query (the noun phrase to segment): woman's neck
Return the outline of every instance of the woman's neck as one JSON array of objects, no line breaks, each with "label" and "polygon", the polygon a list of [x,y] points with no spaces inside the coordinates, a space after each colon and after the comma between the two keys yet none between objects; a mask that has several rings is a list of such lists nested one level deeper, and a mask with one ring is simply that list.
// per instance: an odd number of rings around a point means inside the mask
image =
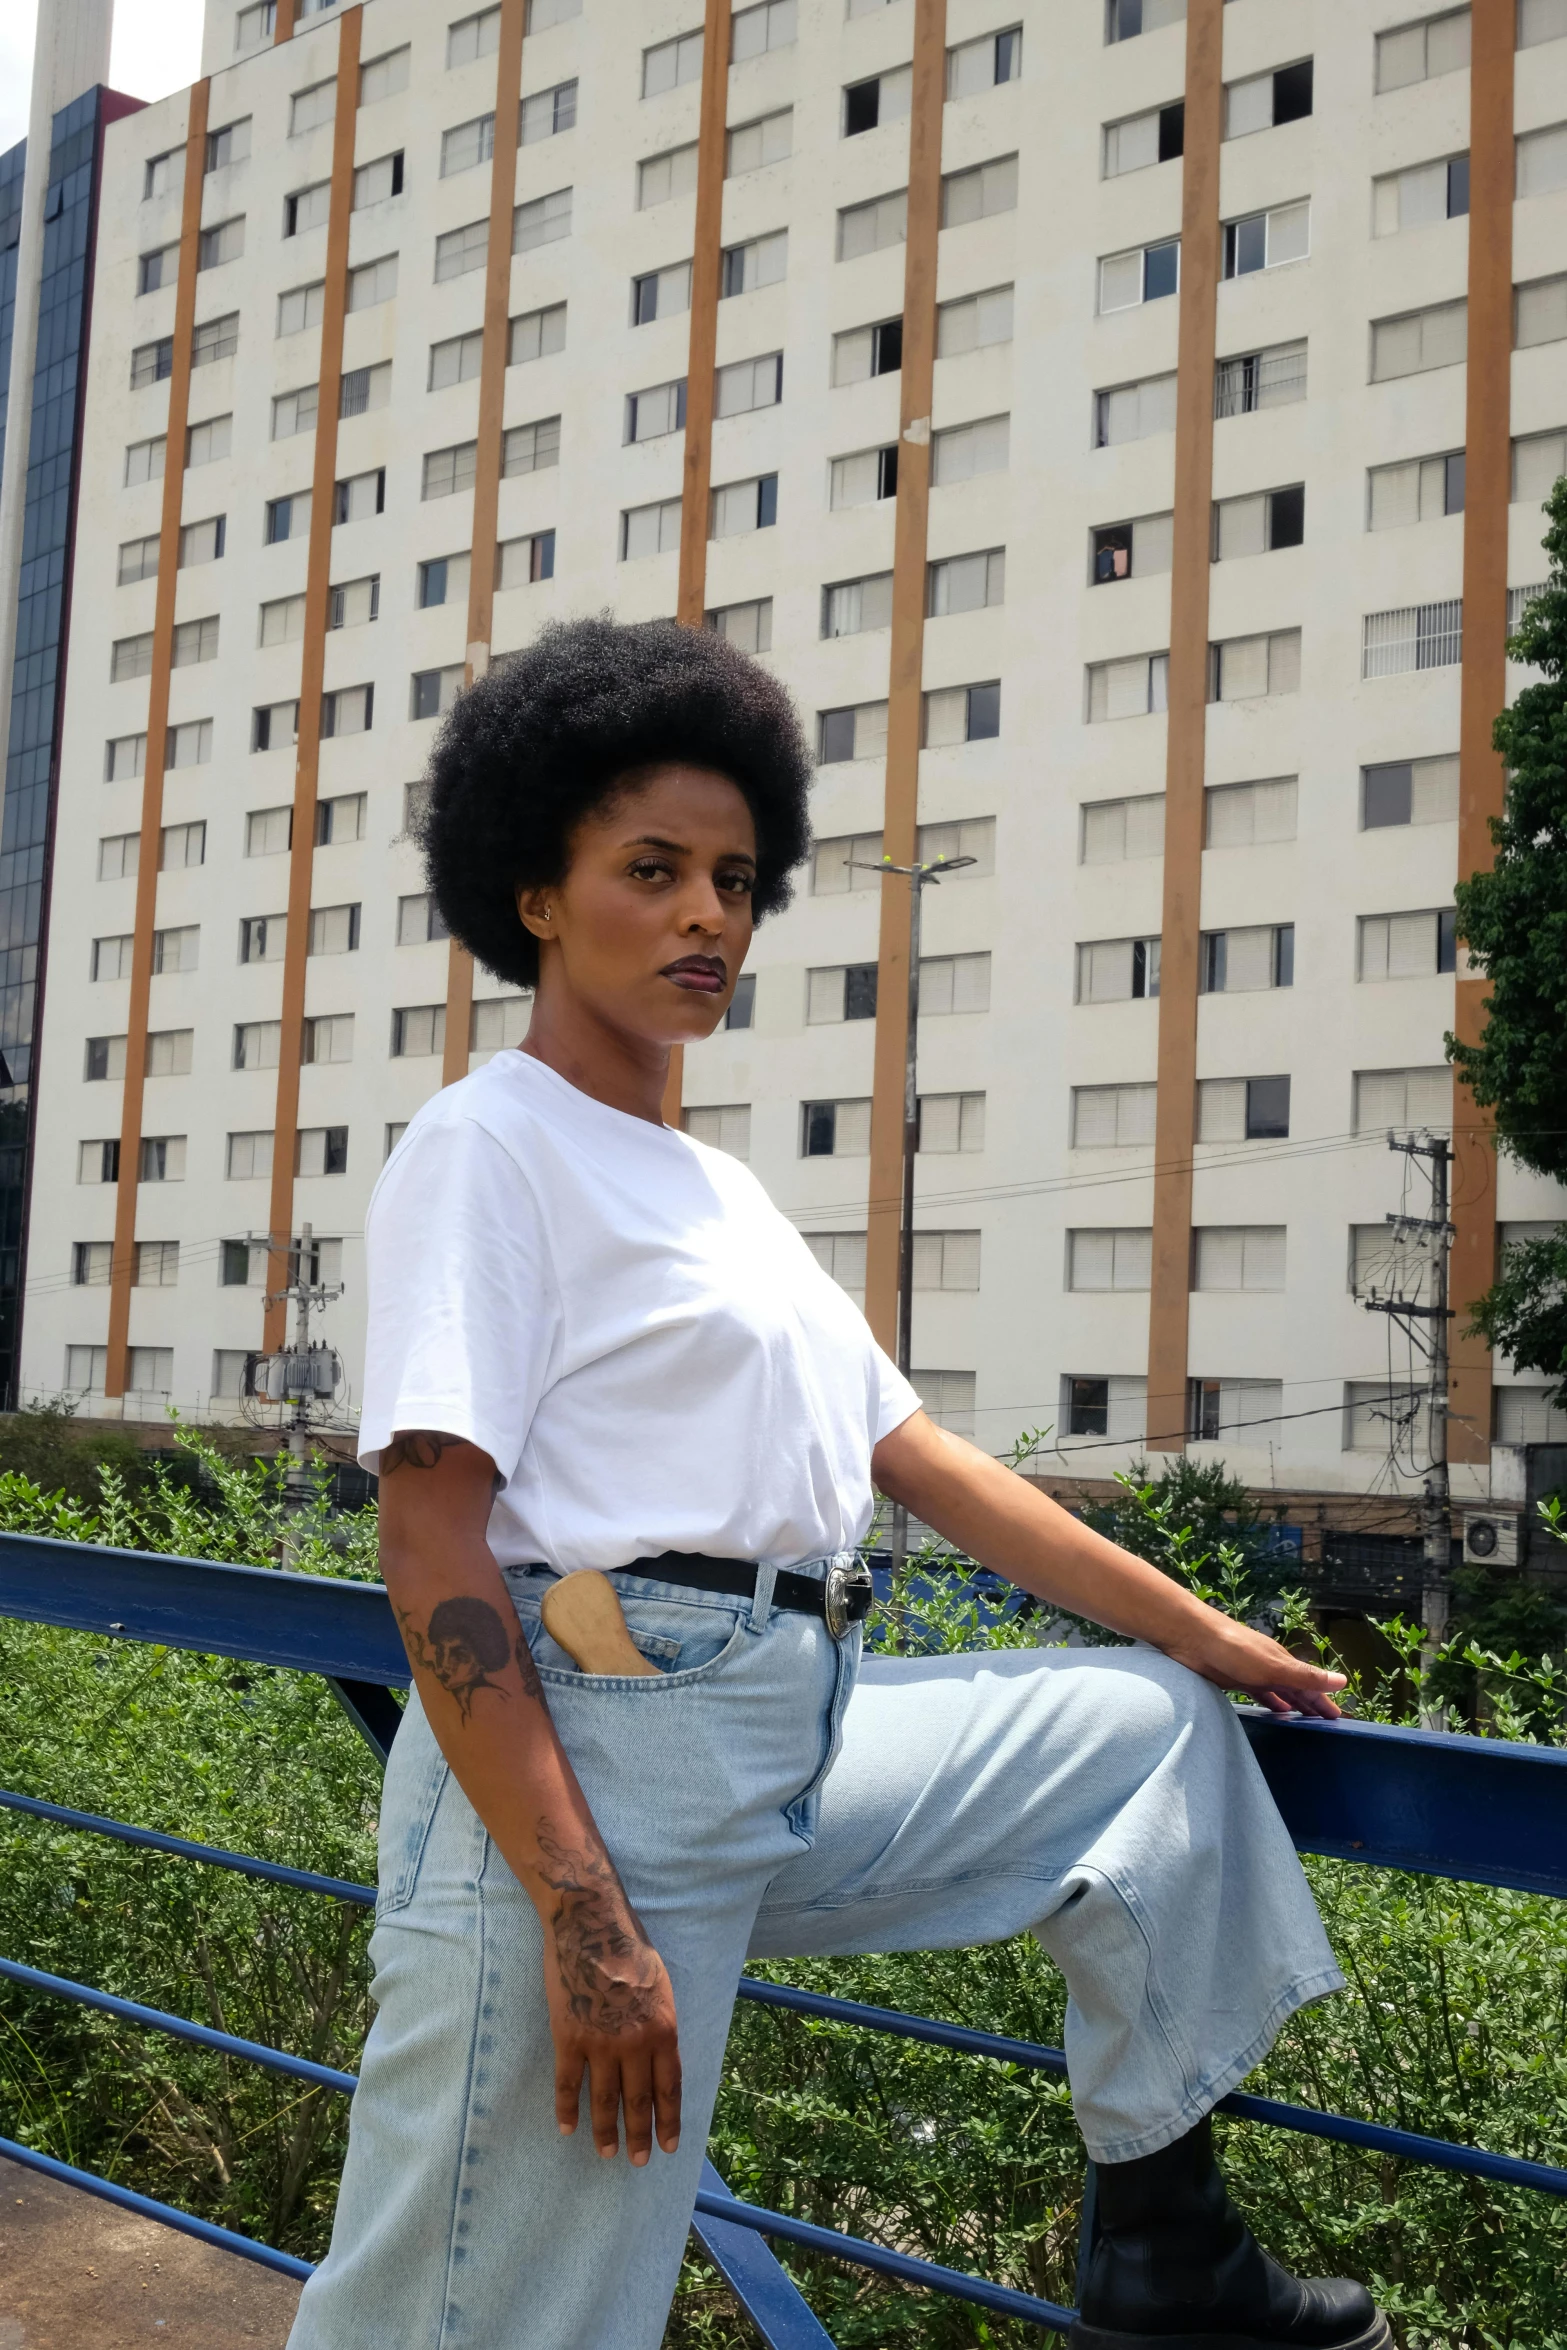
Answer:
[{"label": "woman's neck", "polygon": [[613,1028],[578,1000],[542,986],[536,996],[528,1033],[519,1049],[542,1062],[573,1087],[609,1107],[657,1126],[665,1124],[663,1108],[669,1065],[669,1048]]}]

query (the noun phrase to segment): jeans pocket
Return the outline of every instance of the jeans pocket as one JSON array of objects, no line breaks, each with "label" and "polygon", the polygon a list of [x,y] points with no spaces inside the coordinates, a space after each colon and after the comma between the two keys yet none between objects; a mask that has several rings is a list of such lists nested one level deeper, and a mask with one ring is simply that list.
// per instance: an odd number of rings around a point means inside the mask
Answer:
[{"label": "jeans pocket", "polygon": [[378,1838],[379,1886],[376,1915],[379,1920],[406,1907],[412,1899],[439,1800],[451,1772],[414,1696],[409,1705],[387,1768]]},{"label": "jeans pocket", "polygon": [[856,1625],[843,1640],[836,1643],[836,1676],[825,1722],[821,1759],[814,1776],[786,1808],[785,1816],[792,1832],[808,1847],[814,1844],[819,1819],[822,1789],[840,1750],[844,1717],[857,1677],[862,1645],[862,1630]]}]

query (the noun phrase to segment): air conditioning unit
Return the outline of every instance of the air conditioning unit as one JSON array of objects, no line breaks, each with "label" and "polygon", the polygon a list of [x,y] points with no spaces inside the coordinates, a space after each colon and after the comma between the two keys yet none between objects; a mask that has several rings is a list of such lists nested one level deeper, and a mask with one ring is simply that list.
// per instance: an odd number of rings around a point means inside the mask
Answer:
[{"label": "air conditioning unit", "polygon": [[1524,1527],[1523,1512],[1493,1510],[1468,1512],[1462,1521],[1464,1562],[1494,1567],[1516,1567],[1522,1555]]}]

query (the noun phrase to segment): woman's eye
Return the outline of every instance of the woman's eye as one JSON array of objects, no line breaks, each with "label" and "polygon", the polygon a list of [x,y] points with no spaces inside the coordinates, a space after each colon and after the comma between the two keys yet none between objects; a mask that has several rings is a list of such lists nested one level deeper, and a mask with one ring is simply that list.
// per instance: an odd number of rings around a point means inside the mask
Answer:
[{"label": "woman's eye", "polygon": [[655,858],[638,859],[629,869],[633,878],[655,880],[667,875],[670,869],[663,861]]},{"label": "woman's eye", "polygon": [[719,876],[719,887],[733,894],[740,895],[750,895],[754,887],[754,879],[750,874],[743,871],[737,871]]}]

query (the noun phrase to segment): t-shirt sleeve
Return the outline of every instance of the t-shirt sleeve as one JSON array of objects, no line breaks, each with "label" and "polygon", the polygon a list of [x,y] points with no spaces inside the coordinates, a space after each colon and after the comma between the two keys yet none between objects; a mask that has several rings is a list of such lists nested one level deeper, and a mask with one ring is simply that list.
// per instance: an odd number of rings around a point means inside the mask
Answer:
[{"label": "t-shirt sleeve", "polygon": [[367,1299],[366,1368],[358,1456],[362,1466],[375,1471],[382,1450],[399,1430],[428,1429],[467,1439],[491,1458],[504,1484],[514,1475],[558,1346],[561,1314],[537,1201],[517,1162],[487,1130],[468,1117],[435,1121],[411,1134],[381,1176],[366,1226]]},{"label": "t-shirt sleeve", "polygon": [[879,1388],[873,1446],[922,1408],[920,1396],[882,1349],[873,1342],[874,1365]]}]

